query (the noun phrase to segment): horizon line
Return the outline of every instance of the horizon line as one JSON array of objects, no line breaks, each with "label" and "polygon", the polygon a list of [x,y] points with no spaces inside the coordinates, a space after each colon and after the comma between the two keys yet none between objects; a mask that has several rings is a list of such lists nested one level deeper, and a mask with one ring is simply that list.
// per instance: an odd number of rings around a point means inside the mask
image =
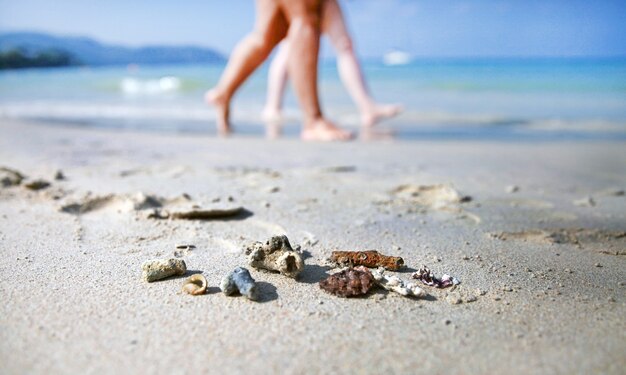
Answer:
[{"label": "horizon line", "polygon": [[[558,55],[540,54],[516,55],[512,54],[506,55],[491,54],[475,55],[436,55],[414,54],[407,52],[412,61],[419,60],[477,60],[484,59],[503,60],[526,59],[530,60],[549,59],[626,59],[626,52],[622,52],[617,54],[590,55],[580,54],[566,54]],[[59,38],[88,39],[103,45],[136,49],[155,47],[177,47],[209,49],[222,55],[227,59],[230,54],[212,46],[183,42],[174,44],[170,43],[159,44],[155,43],[131,44],[116,42],[106,41],[96,37],[83,34],[61,34],[35,30],[31,29],[4,29],[0,28],[0,36],[7,34],[39,34]],[[364,55],[358,57],[365,61],[380,59],[387,53],[398,49],[390,47],[388,51],[380,55]],[[322,56],[319,61],[331,61],[335,59],[333,54],[327,57]]]}]

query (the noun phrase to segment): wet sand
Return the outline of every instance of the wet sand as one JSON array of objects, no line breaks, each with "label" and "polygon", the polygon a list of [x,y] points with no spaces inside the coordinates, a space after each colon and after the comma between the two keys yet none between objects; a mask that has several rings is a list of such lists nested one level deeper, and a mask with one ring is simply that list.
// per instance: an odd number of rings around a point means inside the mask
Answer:
[{"label": "wet sand", "polygon": [[[550,142],[528,143],[460,142],[357,142],[346,144],[305,144],[295,140],[268,141],[248,138],[220,140],[206,136],[97,131],[61,126],[45,126],[4,120],[0,128],[0,166],[20,171],[27,178],[16,186],[0,187],[0,373],[406,373],[622,373],[626,365],[626,172],[626,146],[617,142]],[[317,283],[332,272],[325,260],[333,250],[372,250],[403,257],[408,268],[392,274],[408,280],[413,271],[425,264],[438,275],[449,273],[462,281],[456,288],[440,289],[424,286],[427,298],[411,299],[377,289],[364,298],[338,298],[320,289]],[[245,245],[283,233],[304,252],[306,267],[298,280],[249,268],[260,289],[260,302],[223,295],[218,288],[221,278],[238,266],[246,266]],[[184,258],[189,273],[202,272],[210,283],[207,295],[191,296],[181,293],[183,275],[150,284],[141,280],[141,264],[150,258]],[[243,214],[208,220],[183,220],[149,217],[156,202],[163,208],[190,206],[246,209]],[[23,186],[39,178],[51,185],[36,191]],[[177,250],[180,243],[196,246]],[[59,169],[66,178],[54,179]]]}]

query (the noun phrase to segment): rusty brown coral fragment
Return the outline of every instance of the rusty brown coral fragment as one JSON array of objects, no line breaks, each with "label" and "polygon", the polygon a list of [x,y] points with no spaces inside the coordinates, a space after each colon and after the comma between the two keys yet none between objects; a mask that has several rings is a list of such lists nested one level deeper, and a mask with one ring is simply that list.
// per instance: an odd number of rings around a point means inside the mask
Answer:
[{"label": "rusty brown coral fragment", "polygon": [[365,266],[371,268],[375,268],[382,267],[388,270],[396,271],[404,266],[404,260],[400,257],[389,256],[381,254],[377,251],[373,250],[368,251],[334,251],[331,256],[330,260],[342,266]]},{"label": "rusty brown coral fragment", "polygon": [[374,279],[370,271],[366,269],[355,269],[351,268],[329,276],[327,279],[320,281],[320,288],[334,295],[341,297],[350,297],[359,296],[367,294],[374,285]]},{"label": "rusty brown coral fragment", "polygon": [[40,179],[32,181],[31,181],[23,185],[27,188],[27,189],[36,191],[39,190],[44,189],[50,186],[50,183],[44,180]]}]

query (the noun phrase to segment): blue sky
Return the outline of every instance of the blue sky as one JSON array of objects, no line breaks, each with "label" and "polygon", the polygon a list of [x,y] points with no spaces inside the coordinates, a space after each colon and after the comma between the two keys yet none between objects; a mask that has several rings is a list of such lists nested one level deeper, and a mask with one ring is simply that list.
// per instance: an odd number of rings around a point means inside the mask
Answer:
[{"label": "blue sky", "polygon": [[[433,57],[522,56],[626,56],[626,0],[476,0],[472,1],[436,0],[340,0],[360,54],[366,57],[378,57],[393,48],[403,49],[416,56]],[[149,0],[138,1],[118,0],[0,0],[0,31],[42,31],[56,34],[90,36],[101,41],[128,45],[163,44],[189,44],[213,47],[227,54],[237,41],[251,29],[254,18],[254,2],[250,0],[185,0],[181,1]],[[326,45],[324,55],[331,54]]]}]

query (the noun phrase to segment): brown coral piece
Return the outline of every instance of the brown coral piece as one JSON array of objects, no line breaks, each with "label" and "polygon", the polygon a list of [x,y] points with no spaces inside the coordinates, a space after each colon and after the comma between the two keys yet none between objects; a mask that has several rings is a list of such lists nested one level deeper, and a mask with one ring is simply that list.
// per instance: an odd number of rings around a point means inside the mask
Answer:
[{"label": "brown coral piece", "polygon": [[191,208],[173,209],[167,209],[155,208],[147,214],[147,218],[152,219],[166,219],[197,220],[224,220],[232,218],[242,214],[249,213],[246,209],[240,206],[230,207],[223,207],[203,208],[199,206],[192,206]]},{"label": "brown coral piece", "polygon": [[44,180],[40,179],[37,180],[31,181],[27,183],[24,185],[27,189],[36,191],[39,190],[44,189],[52,185],[48,182]]},{"label": "brown coral piece", "polygon": [[388,270],[396,271],[404,266],[404,260],[400,257],[388,256],[381,254],[377,251],[373,250],[367,251],[333,251],[330,260],[342,266],[365,266],[371,268],[375,268],[382,267]]},{"label": "brown coral piece", "polygon": [[356,269],[350,268],[330,276],[324,280],[319,282],[320,288],[331,294],[341,297],[350,297],[359,296],[367,294],[374,285],[374,279],[370,271],[364,268]]},{"label": "brown coral piece", "polygon": [[171,212],[169,216],[173,219],[200,220],[205,220],[220,219],[232,217],[240,214],[244,212],[244,208],[240,206],[235,207],[217,208],[204,209],[206,208],[193,208],[189,210],[185,210],[176,212]]}]

